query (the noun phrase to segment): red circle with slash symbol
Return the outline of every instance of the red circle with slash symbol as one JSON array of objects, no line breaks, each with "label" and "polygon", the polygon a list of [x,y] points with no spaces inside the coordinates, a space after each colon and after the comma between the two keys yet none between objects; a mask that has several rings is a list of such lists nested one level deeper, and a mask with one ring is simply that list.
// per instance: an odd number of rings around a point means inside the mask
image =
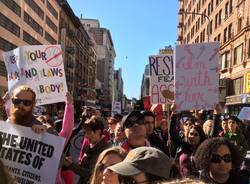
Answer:
[{"label": "red circle with slash symbol", "polygon": [[46,57],[47,57],[46,64],[52,67],[56,67],[60,66],[63,62],[63,60],[61,56],[63,52],[62,52],[61,48],[60,48],[56,46],[50,46],[45,49]]}]

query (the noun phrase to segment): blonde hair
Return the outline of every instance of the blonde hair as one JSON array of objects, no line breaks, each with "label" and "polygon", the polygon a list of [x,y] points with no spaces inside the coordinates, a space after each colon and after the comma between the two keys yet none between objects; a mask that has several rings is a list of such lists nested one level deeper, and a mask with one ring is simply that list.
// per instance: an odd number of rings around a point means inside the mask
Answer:
[{"label": "blonde hair", "polygon": [[119,147],[113,147],[108,149],[107,149],[102,152],[99,156],[95,165],[95,167],[92,175],[90,184],[100,184],[101,182],[99,177],[98,177],[100,170],[99,172],[99,167],[104,158],[109,154],[115,154],[119,156],[122,160],[126,157],[126,153],[127,154],[123,148]]},{"label": "blonde hair", "polygon": [[37,100],[36,99],[36,93],[32,90],[34,89],[32,89],[28,86],[23,85],[19,86],[13,90],[11,97],[12,99],[13,97],[15,92],[19,91],[20,93],[20,91],[31,92],[33,96],[33,101]]}]

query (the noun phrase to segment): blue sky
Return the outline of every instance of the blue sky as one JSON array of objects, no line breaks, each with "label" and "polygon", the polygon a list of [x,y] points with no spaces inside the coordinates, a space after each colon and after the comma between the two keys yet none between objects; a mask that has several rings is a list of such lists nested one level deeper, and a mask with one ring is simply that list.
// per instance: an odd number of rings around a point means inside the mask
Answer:
[{"label": "blue sky", "polygon": [[68,1],[76,16],[80,17],[81,13],[84,18],[98,19],[101,27],[106,28],[110,30],[116,53],[115,65],[115,69],[122,68],[122,75],[124,82],[124,94],[129,98],[134,97],[138,99],[140,96],[140,91],[142,76],[145,66],[148,62],[148,56],[157,54],[159,49],[164,48],[164,46],[172,45],[174,46],[177,37],[178,7],[178,0],[68,0]]}]

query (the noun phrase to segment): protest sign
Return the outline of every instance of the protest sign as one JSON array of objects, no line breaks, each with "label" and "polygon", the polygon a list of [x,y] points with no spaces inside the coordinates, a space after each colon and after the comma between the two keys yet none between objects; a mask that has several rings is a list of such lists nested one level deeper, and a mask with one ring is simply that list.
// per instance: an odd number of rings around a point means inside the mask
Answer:
[{"label": "protest sign", "polygon": [[239,119],[244,120],[250,120],[250,107],[243,107],[240,112],[238,116]]},{"label": "protest sign", "polygon": [[219,92],[218,88],[219,74],[219,43],[205,43],[201,44],[181,45],[176,46],[176,67],[175,76],[175,98],[176,106],[177,110],[202,109],[213,109],[218,102],[218,98]]},{"label": "protest sign", "polygon": [[117,101],[114,101],[113,106],[113,113],[116,114],[118,113],[119,115],[121,112],[121,102]]},{"label": "protest sign", "polygon": [[8,89],[10,93],[18,86],[23,85],[27,85],[31,87],[36,93],[37,97],[37,105],[41,105],[54,103],[61,102],[66,100],[65,96],[67,91],[67,87],[63,62],[61,46],[59,45],[39,45],[35,46],[24,46],[20,47],[8,52],[5,52],[3,55],[8,75],[7,77],[8,81]]},{"label": "protest sign", "polygon": [[0,158],[15,178],[17,183],[44,184],[54,184],[56,179],[59,164],[61,156],[64,146],[64,138],[46,133],[38,134],[34,133],[31,129],[26,127],[12,124],[6,122],[0,121],[0,134],[2,137],[3,146],[0,152]]},{"label": "protest sign", "polygon": [[163,54],[165,55],[161,55],[149,56],[149,60],[150,78],[150,98],[151,104],[169,104],[173,103],[174,99],[174,67],[173,54]]}]

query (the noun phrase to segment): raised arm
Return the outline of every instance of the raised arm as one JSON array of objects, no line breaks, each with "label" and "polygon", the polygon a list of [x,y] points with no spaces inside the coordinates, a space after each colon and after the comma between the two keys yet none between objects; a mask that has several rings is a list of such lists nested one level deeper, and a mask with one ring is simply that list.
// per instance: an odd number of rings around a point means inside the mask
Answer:
[{"label": "raised arm", "polygon": [[66,138],[65,145],[66,145],[72,133],[74,125],[74,112],[73,99],[71,95],[67,91],[66,97],[67,99],[65,107],[65,111],[63,119],[62,128],[59,134],[61,137],[65,137]]}]

